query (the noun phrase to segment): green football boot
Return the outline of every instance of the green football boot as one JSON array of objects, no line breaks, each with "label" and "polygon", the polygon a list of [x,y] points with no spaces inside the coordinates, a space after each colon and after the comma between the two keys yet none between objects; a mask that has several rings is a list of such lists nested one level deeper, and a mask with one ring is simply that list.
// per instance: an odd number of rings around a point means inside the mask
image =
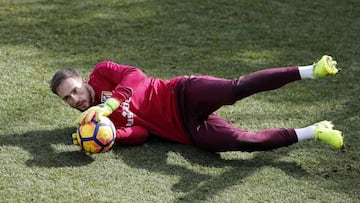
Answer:
[{"label": "green football boot", "polygon": [[344,144],[343,139],[342,132],[338,130],[334,130],[333,128],[333,124],[329,121],[321,121],[321,122],[314,124],[315,128],[315,138],[316,140],[320,140],[326,143],[331,145],[336,148],[340,149],[344,148]]},{"label": "green football boot", "polygon": [[329,75],[335,75],[339,71],[336,67],[337,63],[331,56],[325,55],[318,61],[318,62],[314,64],[313,73],[314,77],[317,78],[322,78]]}]

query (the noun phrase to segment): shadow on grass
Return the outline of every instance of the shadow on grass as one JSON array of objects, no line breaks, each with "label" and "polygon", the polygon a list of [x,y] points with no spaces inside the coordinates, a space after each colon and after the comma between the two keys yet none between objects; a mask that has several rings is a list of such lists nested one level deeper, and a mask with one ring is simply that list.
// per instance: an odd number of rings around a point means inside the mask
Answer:
[{"label": "shadow on grass", "polygon": [[[27,132],[23,134],[5,135],[0,135],[0,146],[12,146],[19,147],[25,150],[30,153],[32,158],[26,161],[26,165],[30,167],[36,166],[45,167],[56,167],[79,166],[86,165],[91,163],[95,159],[91,157],[77,151],[69,151],[69,147],[66,145],[71,145],[69,137],[64,135],[70,135],[75,130],[71,128],[65,128],[63,129],[58,129],[46,131],[35,131]],[[58,150],[53,146],[59,143],[61,147],[65,147],[65,149],[60,149]]]},{"label": "shadow on grass", "polygon": [[[259,152],[254,154],[253,158],[249,159],[233,159],[229,160],[222,158],[220,154],[207,152],[203,151],[192,146],[187,146],[181,145],[157,138],[153,138],[143,146],[135,147],[115,147],[112,149],[116,156],[130,166],[135,168],[139,168],[172,176],[177,176],[181,179],[171,187],[173,191],[187,194],[179,198],[177,202],[188,202],[211,199],[211,197],[231,186],[238,184],[245,178],[251,175],[263,167],[273,167],[281,170],[292,177],[299,178],[310,175],[299,165],[294,162],[289,162],[281,161],[278,159],[286,155],[290,148],[286,148],[281,155],[271,152]],[[204,167],[204,173],[198,172]],[[217,172],[207,174],[214,169]]]}]

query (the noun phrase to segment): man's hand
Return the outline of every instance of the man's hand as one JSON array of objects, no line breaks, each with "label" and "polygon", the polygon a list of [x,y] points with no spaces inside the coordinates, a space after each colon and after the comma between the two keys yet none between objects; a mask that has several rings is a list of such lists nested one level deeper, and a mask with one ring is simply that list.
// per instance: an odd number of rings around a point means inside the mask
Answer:
[{"label": "man's hand", "polygon": [[78,141],[77,136],[78,136],[76,132],[72,134],[72,136],[73,144],[78,146],[79,147],[79,151],[83,151],[82,147],[81,147],[79,142]]},{"label": "man's hand", "polygon": [[90,108],[81,114],[76,121],[78,125],[83,125],[83,124],[91,122],[92,119],[95,118],[97,122],[98,121],[100,120],[100,116],[107,116],[109,115],[120,106],[120,102],[113,98],[108,98],[105,103],[94,106]]},{"label": "man's hand", "polygon": [[78,134],[76,132],[72,134],[73,144],[78,146],[78,148],[80,152],[84,152],[88,155],[92,155],[91,154],[90,152],[85,152],[80,144],[81,143],[79,143],[77,138]]},{"label": "man's hand", "polygon": [[80,145],[77,138],[77,133],[76,132],[72,134],[73,144],[76,145],[80,146]]}]

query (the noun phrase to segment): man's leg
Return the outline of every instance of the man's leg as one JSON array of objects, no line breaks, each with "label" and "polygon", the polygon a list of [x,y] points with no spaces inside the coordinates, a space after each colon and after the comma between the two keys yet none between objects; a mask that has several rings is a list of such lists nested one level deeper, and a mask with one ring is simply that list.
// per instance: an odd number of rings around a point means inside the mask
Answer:
[{"label": "man's leg", "polygon": [[[236,127],[215,114],[211,114],[205,121],[195,121],[190,129],[192,136],[192,140],[195,145],[205,150],[213,152],[236,151],[244,151],[249,152],[270,150],[291,145],[300,141],[310,139],[320,140],[336,148],[343,148],[343,139],[340,131],[334,130],[332,129],[333,125],[328,121],[323,121],[304,128],[291,129],[277,128],[254,131],[247,131]],[[301,133],[302,139],[299,139]],[[305,135],[307,138],[303,140]]]},{"label": "man's leg", "polygon": [[325,55],[316,64],[308,66],[297,66],[281,68],[273,68],[261,70],[241,77],[239,79],[229,80],[207,76],[191,77],[184,82],[184,92],[183,92],[187,106],[186,111],[190,112],[199,119],[203,119],[224,105],[229,105],[233,104],[237,101],[259,92],[273,90],[295,81],[307,78],[320,78],[329,75],[337,74],[336,63],[331,57]]},{"label": "man's leg", "polygon": [[240,79],[229,80],[207,76],[198,76],[189,78],[185,83],[185,90],[184,94],[187,104],[187,110],[197,115],[198,120],[206,117],[224,105],[229,105],[233,104],[237,101],[259,92],[277,89],[291,82],[301,79],[299,73],[298,67],[287,67],[285,68],[274,68],[261,70],[239,78]]},{"label": "man's leg", "polygon": [[335,68],[336,63],[330,56],[325,56],[319,61],[315,65],[299,67],[275,68],[258,71],[242,77],[238,80],[227,80],[209,77],[195,77],[186,81],[185,87],[185,100],[186,112],[182,111],[184,114],[183,121],[188,124],[187,129],[190,133],[195,144],[205,149],[212,151],[227,151],[231,150],[254,151],[268,150],[292,144],[299,140],[312,139],[314,138],[325,142],[337,148],[343,147],[343,140],[341,132],[327,127],[327,125],[317,124],[301,129],[273,129],[251,132],[239,129],[220,118],[211,114],[223,105],[232,104],[241,99],[261,91],[273,90],[294,81],[306,78],[319,78],[335,74],[339,71]]},{"label": "man's leg", "polygon": [[246,151],[248,152],[269,150],[287,146],[297,142],[298,140],[294,129],[269,129],[258,131],[248,131],[237,128],[222,118],[212,113],[205,121],[195,123],[191,129],[193,135],[192,139],[195,145],[207,151],[215,152],[234,151]]}]

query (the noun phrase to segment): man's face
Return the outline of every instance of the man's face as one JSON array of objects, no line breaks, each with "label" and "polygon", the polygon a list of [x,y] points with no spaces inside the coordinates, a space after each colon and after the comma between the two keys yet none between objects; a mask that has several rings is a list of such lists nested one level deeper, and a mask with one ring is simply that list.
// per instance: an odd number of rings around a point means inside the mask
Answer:
[{"label": "man's face", "polygon": [[84,80],[80,78],[67,78],[60,84],[57,90],[57,95],[60,97],[67,103],[72,107],[77,109],[81,111],[84,111],[94,104],[94,91],[92,87]]}]

